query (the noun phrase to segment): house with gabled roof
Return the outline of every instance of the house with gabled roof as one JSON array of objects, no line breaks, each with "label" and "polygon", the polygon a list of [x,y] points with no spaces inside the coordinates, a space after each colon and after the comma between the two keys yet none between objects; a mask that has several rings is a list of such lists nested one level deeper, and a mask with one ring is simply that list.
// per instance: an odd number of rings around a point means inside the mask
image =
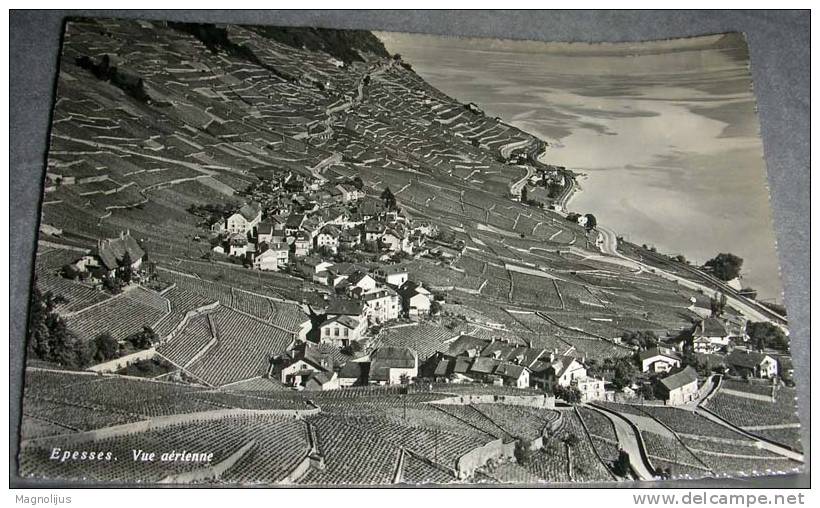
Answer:
[{"label": "house with gabled roof", "polygon": [[278,243],[263,243],[259,244],[257,253],[254,258],[253,265],[255,269],[265,271],[278,271],[288,264],[289,256],[289,248],[286,243],[280,242]]},{"label": "house with gabled roof", "polygon": [[337,252],[339,244],[340,231],[338,227],[334,225],[328,224],[321,228],[315,238],[315,242],[316,248],[326,248],[335,253]]},{"label": "house with gabled roof", "polygon": [[738,374],[742,376],[750,377],[771,379],[778,375],[778,363],[775,358],[767,354],[745,349],[734,349],[726,358],[727,364]]},{"label": "house with gabled roof", "polygon": [[432,302],[432,295],[420,283],[416,283],[412,281],[407,281],[397,291],[401,299],[403,312],[412,319],[418,318],[426,315],[430,313]]},{"label": "house with gabled roof", "polygon": [[587,377],[587,370],[585,366],[574,357],[570,356],[562,356],[553,360],[551,363],[552,370],[551,374],[557,384],[564,387],[570,387],[573,381]]},{"label": "house with gabled roof", "polygon": [[698,379],[697,372],[690,366],[686,366],[685,368],[660,380],[657,386],[658,390],[668,405],[682,405],[697,400],[698,396]]},{"label": "house with gabled roof", "polygon": [[679,354],[668,348],[662,347],[654,347],[643,351],[638,354],[639,360],[641,362],[642,372],[653,372],[655,373],[668,372],[681,366],[681,358]]},{"label": "house with gabled roof", "polygon": [[370,321],[374,323],[381,323],[399,318],[401,306],[400,299],[397,293],[389,287],[382,287],[369,291],[362,291],[355,289],[350,293],[355,297],[361,299],[365,305],[365,314]]},{"label": "house with gabled roof", "polygon": [[360,340],[367,329],[365,320],[346,315],[338,315],[327,319],[319,325],[319,334],[321,343],[328,343],[338,347],[345,347],[356,341]]},{"label": "house with gabled roof", "polygon": [[369,382],[372,384],[390,385],[408,383],[418,376],[418,357],[415,352],[405,347],[385,346],[377,349],[371,354],[371,358],[369,374]]},{"label": "house with gabled roof", "polygon": [[137,241],[133,238],[129,231],[121,232],[118,238],[99,240],[95,249],[93,249],[90,256],[85,256],[77,263],[82,265],[83,270],[93,267],[97,267],[101,269],[109,276],[114,276],[117,270],[126,258],[130,258],[130,266],[132,270],[138,270],[141,268],[145,253]]},{"label": "house with gabled roof", "polygon": [[322,352],[317,346],[306,343],[282,355],[274,360],[274,367],[284,385],[300,390],[306,388],[306,383],[316,374],[328,375],[329,383],[323,378],[313,384],[321,384],[322,389],[332,388],[333,384],[335,363],[330,355]]},{"label": "house with gabled roof", "polygon": [[302,214],[291,214],[287,219],[285,223],[285,232],[287,236],[295,236],[301,229],[306,219],[306,215]]},{"label": "house with gabled roof", "polygon": [[375,290],[377,286],[377,281],[368,273],[362,270],[358,270],[350,275],[346,278],[350,285],[348,287],[348,292],[351,293],[357,290],[360,294]]},{"label": "house with gabled roof", "polygon": [[365,237],[365,241],[379,241],[386,229],[385,224],[379,221],[375,220],[368,220],[365,224],[363,229]]},{"label": "house with gabled roof", "polygon": [[245,234],[250,231],[253,231],[257,225],[261,222],[261,208],[256,202],[251,202],[245,204],[235,213],[228,217],[227,221],[226,230],[231,233],[240,233]]},{"label": "house with gabled roof", "polygon": [[731,342],[731,335],[727,330],[723,323],[720,319],[713,317],[708,317],[697,322],[692,331],[692,344],[693,348],[696,353],[713,353],[727,347]]},{"label": "house with gabled roof", "polygon": [[328,318],[338,316],[351,316],[362,320],[364,313],[364,301],[346,298],[332,298],[328,301],[328,305],[325,312]]},{"label": "house with gabled roof", "polygon": [[370,362],[362,361],[349,361],[343,365],[339,373],[339,382],[341,387],[359,386],[367,383],[369,371]]},{"label": "house with gabled roof", "polygon": [[514,386],[518,388],[528,388],[530,385],[530,372],[527,367],[508,362],[501,362],[496,368],[493,374],[502,378],[504,385],[510,386]]}]

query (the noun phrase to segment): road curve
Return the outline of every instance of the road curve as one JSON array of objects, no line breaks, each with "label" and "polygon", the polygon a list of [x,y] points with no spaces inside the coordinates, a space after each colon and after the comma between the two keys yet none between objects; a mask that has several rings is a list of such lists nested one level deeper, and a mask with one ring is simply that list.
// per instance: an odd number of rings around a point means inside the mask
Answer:
[{"label": "road curve", "polygon": [[616,435],[620,448],[627,452],[630,458],[630,463],[639,480],[648,481],[654,480],[655,476],[651,471],[650,467],[645,462],[643,458],[644,456],[641,452],[641,446],[638,441],[638,437],[632,425],[622,416],[617,413],[596,405],[590,407],[604,415],[611,421],[615,429]]}]

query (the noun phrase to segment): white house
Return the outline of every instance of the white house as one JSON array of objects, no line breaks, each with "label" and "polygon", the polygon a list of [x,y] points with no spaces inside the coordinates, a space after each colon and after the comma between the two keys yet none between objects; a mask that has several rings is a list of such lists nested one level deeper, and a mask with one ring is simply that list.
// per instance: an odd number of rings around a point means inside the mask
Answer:
[{"label": "white house", "polygon": [[591,377],[587,377],[575,380],[573,384],[579,391],[581,395],[581,401],[585,402],[601,400],[606,400],[605,380]]},{"label": "white house", "polygon": [[277,271],[288,264],[289,257],[289,249],[286,243],[273,243],[266,246],[263,251],[254,258],[254,268],[263,271]]},{"label": "white house", "polygon": [[314,239],[317,248],[322,248],[324,247],[330,249],[334,254],[338,251],[340,232],[339,228],[333,225],[324,225]]},{"label": "white house", "polygon": [[723,348],[729,344],[731,340],[731,335],[727,330],[723,323],[718,319],[713,317],[708,317],[698,322],[695,326],[692,332],[692,342],[694,351],[698,353],[713,353]]},{"label": "white house", "polygon": [[397,287],[401,286],[408,280],[409,276],[407,270],[397,265],[388,265],[378,269],[374,273],[375,277],[381,282]]},{"label": "white house", "polygon": [[231,233],[246,233],[254,229],[261,222],[261,208],[256,203],[249,203],[242,206],[239,211],[230,216],[227,220],[227,231]]},{"label": "white house", "polygon": [[573,381],[586,378],[587,376],[587,371],[586,367],[573,357],[569,356],[563,356],[553,361],[551,364],[556,383],[563,387],[568,387],[572,385]]},{"label": "white house", "polygon": [[238,256],[236,257],[244,256],[248,251],[248,244],[247,239],[244,235],[240,233],[236,233],[229,239],[228,243],[229,249],[228,254],[231,256]]},{"label": "white house", "polygon": [[697,373],[690,365],[675,374],[669,375],[660,381],[659,386],[660,390],[663,394],[668,405],[682,405],[697,400],[698,396],[698,380]]},{"label": "white house", "polygon": [[386,384],[390,385],[397,384],[408,383],[418,376],[418,357],[415,352],[408,348],[404,347],[398,347],[386,346],[378,349],[373,352],[371,356],[371,362],[369,374],[369,381],[373,384]]},{"label": "white house", "polygon": [[399,288],[398,292],[401,298],[402,309],[409,317],[414,318],[426,315],[430,313],[432,301],[431,294],[419,283],[407,281]]},{"label": "white house", "polygon": [[356,271],[347,278],[347,282],[349,283],[348,292],[352,294],[355,292],[362,294],[375,290],[377,286],[377,281],[371,276],[365,272],[361,271]]},{"label": "white house", "polygon": [[390,288],[385,287],[373,290],[360,295],[360,299],[365,303],[365,314],[371,322],[377,323],[381,323],[398,318],[400,313],[400,299],[397,293]]},{"label": "white house", "polygon": [[659,347],[654,347],[639,353],[639,359],[641,362],[642,372],[653,372],[657,373],[670,371],[681,366],[681,359],[679,355],[670,349]]},{"label": "white house", "polygon": [[351,316],[337,316],[326,320],[319,326],[320,334],[320,339],[322,343],[329,343],[335,346],[342,347],[348,346],[351,342],[360,340],[366,329],[366,322]]},{"label": "white house", "polygon": [[762,353],[747,350],[735,349],[727,356],[726,360],[729,366],[739,374],[749,377],[765,378],[770,379],[778,376],[778,363],[776,359],[769,355]]},{"label": "white house", "polygon": [[530,370],[524,366],[508,362],[502,362],[494,369],[494,375],[501,377],[505,385],[512,386],[519,388],[528,388],[530,385]]},{"label": "white house", "polygon": [[381,244],[386,247],[392,252],[396,252],[403,251],[412,254],[412,245],[407,234],[402,230],[395,228],[390,228],[380,237]]},{"label": "white house", "polygon": [[315,346],[305,345],[302,347],[285,353],[277,362],[280,369],[280,379],[283,384],[298,389],[305,389],[305,383],[314,375],[323,373],[328,374],[334,374],[334,363],[330,355],[322,354]]}]

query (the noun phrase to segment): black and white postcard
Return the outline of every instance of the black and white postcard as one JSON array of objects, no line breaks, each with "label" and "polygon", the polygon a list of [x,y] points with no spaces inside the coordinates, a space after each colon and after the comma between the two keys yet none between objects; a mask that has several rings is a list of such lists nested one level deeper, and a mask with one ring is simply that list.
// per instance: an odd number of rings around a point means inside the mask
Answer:
[{"label": "black and white postcard", "polygon": [[66,21],[54,99],[28,323],[19,459],[20,477],[73,484],[274,486],[579,485],[786,474],[803,469],[795,381],[746,39],[737,33],[641,43],[587,44],[451,38],[367,31],[83,18]]}]

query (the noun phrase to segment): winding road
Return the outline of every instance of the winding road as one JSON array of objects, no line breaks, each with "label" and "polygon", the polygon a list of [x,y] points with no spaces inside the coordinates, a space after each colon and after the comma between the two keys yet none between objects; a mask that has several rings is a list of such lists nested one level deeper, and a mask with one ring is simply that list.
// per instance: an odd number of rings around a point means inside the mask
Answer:
[{"label": "winding road", "polygon": [[652,481],[655,477],[648,464],[644,460],[637,434],[628,420],[619,414],[599,406],[587,406],[591,409],[597,411],[605,416],[611,421],[614,426],[619,446],[622,450],[626,451],[630,459],[630,464],[639,480]]}]

